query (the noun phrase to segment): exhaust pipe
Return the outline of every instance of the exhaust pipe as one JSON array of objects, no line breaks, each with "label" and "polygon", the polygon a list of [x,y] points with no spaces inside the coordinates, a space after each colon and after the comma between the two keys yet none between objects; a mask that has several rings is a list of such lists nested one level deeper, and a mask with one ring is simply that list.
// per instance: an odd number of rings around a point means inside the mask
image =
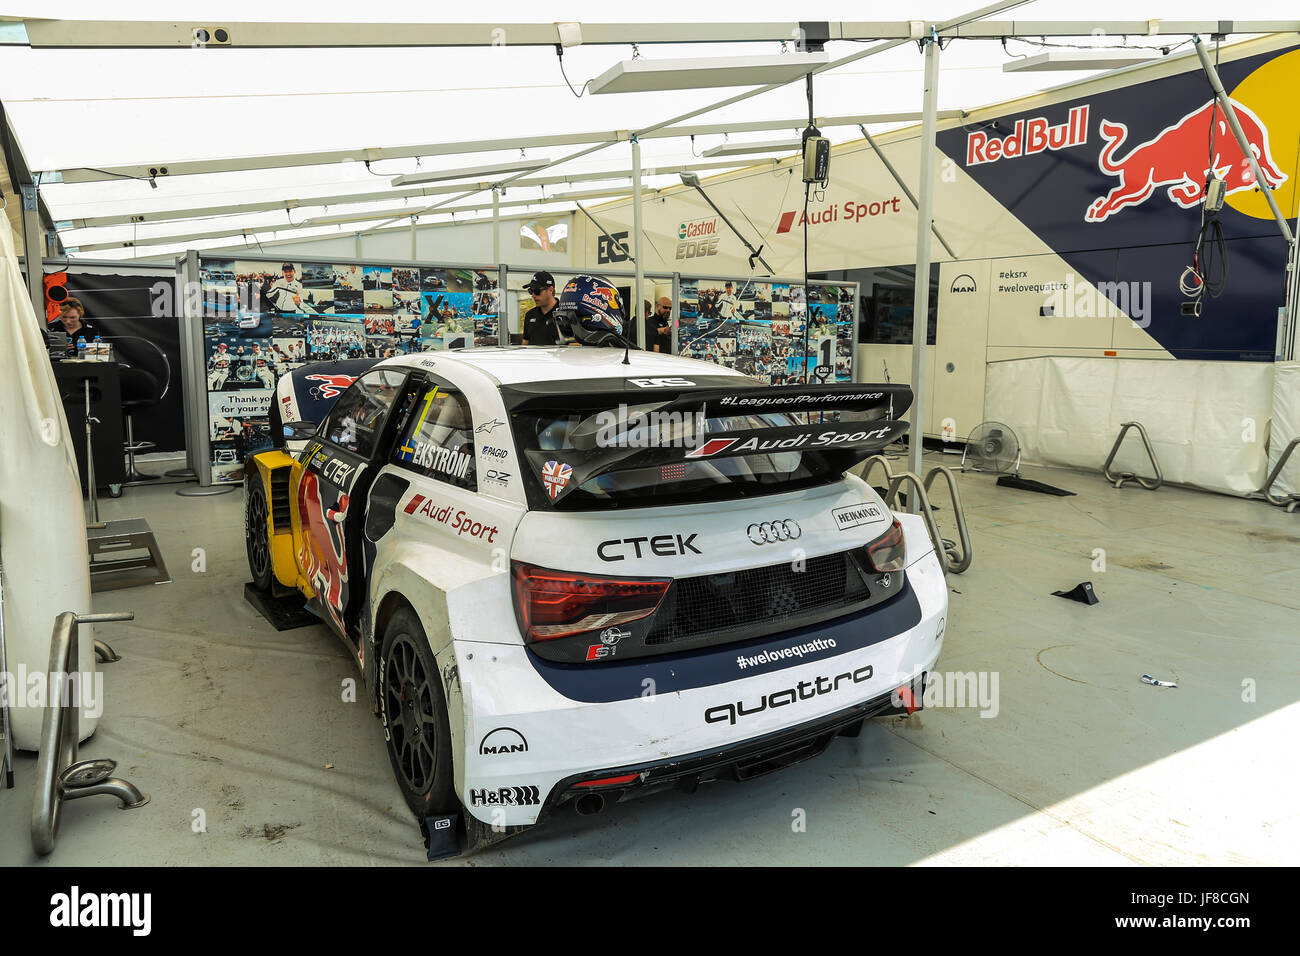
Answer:
[{"label": "exhaust pipe", "polygon": [[576,811],[579,815],[588,816],[600,813],[605,808],[605,799],[603,795],[597,792],[592,792],[581,795],[577,798],[574,805]]}]

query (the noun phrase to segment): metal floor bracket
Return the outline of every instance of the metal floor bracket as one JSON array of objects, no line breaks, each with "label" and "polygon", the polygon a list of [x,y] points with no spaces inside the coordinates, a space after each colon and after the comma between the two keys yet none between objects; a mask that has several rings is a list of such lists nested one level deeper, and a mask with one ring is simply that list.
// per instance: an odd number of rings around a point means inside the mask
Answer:
[{"label": "metal floor bracket", "polygon": [[[97,592],[125,588],[154,583],[169,583],[171,579],[152,530],[145,519],[131,518],[93,524],[86,529],[92,592]],[[101,557],[122,552],[135,552],[133,557]]]},{"label": "metal floor bracket", "polygon": [[[969,568],[973,555],[968,529],[955,478],[950,470],[942,466],[937,466],[929,471],[923,481],[910,471],[894,473],[884,455],[873,455],[864,462],[861,477],[870,484],[869,477],[873,469],[878,465],[884,470],[887,484],[884,502],[893,510],[900,510],[900,492],[905,484],[918,503],[932,543],[946,573],[961,573]],[[942,537],[931,504],[928,491],[939,473],[945,478],[950,494],[960,544]]]},{"label": "metal floor bracket", "polygon": [[1282,453],[1277,463],[1270,472],[1259,492],[1271,504],[1282,507],[1289,513],[1294,513],[1300,504],[1300,494],[1294,493],[1281,497],[1273,494],[1271,490],[1276,481],[1296,447],[1300,444],[1300,437],[1291,440]]},{"label": "metal floor bracket", "polygon": [[67,800],[102,794],[115,796],[125,810],[148,804],[149,797],[128,781],[113,776],[117,762],[106,759],[78,760],[79,722],[85,689],[80,677],[78,624],[133,620],[133,612],[116,612],[78,615],[72,612],[62,612],[56,619],[52,637],[49,666],[49,700],[44,714],[37,768],[37,788],[31,823],[32,846],[38,855],[47,855],[53,851],[58,834],[62,805]]},{"label": "metal floor bracket", "polygon": [[[1126,482],[1135,481],[1146,489],[1154,491],[1163,484],[1163,477],[1155,453],[1144,428],[1139,422],[1131,421],[1123,424],[1102,469],[1103,476],[1117,488],[1122,488]],[[1154,478],[1147,478],[1131,473],[1112,473],[1110,468],[1120,448],[1126,434],[1130,428],[1136,428],[1142,441],[1155,474]]]}]

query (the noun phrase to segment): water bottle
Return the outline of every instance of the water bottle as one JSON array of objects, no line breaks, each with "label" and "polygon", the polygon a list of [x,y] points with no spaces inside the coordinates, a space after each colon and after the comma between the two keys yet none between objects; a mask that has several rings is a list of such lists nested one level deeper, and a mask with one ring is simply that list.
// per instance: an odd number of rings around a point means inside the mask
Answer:
[{"label": "water bottle", "polygon": [[91,346],[91,359],[95,361],[105,361],[105,348],[100,336],[96,335]]},{"label": "water bottle", "polygon": [[76,341],[76,357],[80,360],[87,360],[87,344],[84,337],[79,336]]}]

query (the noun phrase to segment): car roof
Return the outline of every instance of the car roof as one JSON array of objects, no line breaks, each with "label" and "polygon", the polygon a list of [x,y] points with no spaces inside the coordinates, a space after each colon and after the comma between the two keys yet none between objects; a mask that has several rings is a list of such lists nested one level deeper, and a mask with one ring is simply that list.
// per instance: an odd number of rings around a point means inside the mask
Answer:
[{"label": "car roof", "polygon": [[625,350],[621,348],[510,346],[412,353],[385,360],[382,364],[425,367],[430,358],[438,366],[478,369],[502,385],[575,379],[699,375],[746,377],[743,373],[711,363],[662,353],[632,350],[627,353],[628,364],[624,364]]}]

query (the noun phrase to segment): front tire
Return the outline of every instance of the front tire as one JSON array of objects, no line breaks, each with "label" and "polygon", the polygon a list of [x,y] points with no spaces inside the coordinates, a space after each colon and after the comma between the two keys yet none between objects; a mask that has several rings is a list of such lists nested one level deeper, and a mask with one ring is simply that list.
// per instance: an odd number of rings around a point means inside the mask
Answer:
[{"label": "front tire", "polygon": [[390,619],[384,631],[378,671],[379,704],[390,760],[400,789],[413,814],[421,821],[428,816],[454,813],[459,808],[453,786],[453,766],[447,709],[438,669],[423,628],[416,614],[409,608],[401,608]]},{"label": "front tire", "polygon": [[247,558],[254,588],[263,591],[269,591],[272,585],[273,575],[268,526],[269,506],[264,485],[258,474],[254,473],[245,483],[246,492],[245,525]]}]

